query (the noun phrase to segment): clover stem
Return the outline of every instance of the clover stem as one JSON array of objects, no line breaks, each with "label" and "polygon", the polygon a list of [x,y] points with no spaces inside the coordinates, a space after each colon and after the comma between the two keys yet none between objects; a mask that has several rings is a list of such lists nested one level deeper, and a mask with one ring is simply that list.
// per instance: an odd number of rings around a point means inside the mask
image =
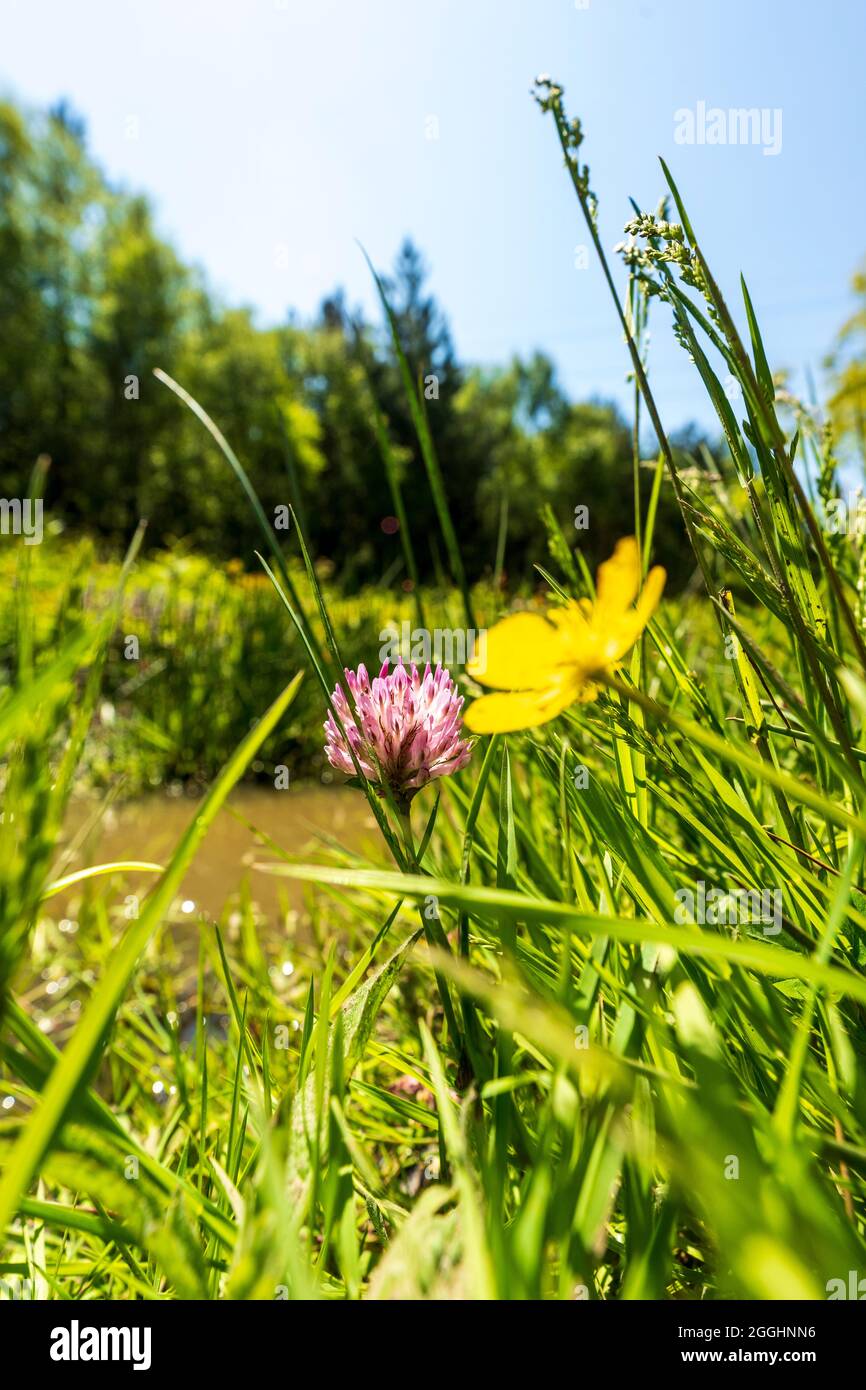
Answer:
[{"label": "clover stem", "polygon": [[407,855],[410,871],[419,873],[420,867],[417,857],[411,823],[410,811],[407,805],[406,809],[398,808],[398,817],[401,835]]},{"label": "clover stem", "polygon": [[[465,1045],[447,981],[440,971],[434,967],[434,971],[446,1020],[458,1060],[458,1072],[464,1072],[467,1066]],[[446,953],[450,952],[449,943],[438,914],[438,903],[436,903],[434,916],[429,916],[425,908],[418,906],[427,941],[429,947]],[[403,808],[398,805],[397,812],[401,835],[406,852],[409,872],[419,874],[423,872],[419,863],[412,830],[409,806]]]}]

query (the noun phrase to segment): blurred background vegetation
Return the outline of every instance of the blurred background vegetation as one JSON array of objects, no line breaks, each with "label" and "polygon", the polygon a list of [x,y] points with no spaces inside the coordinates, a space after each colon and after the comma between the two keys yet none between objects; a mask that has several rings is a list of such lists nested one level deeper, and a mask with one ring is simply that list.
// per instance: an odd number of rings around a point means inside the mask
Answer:
[{"label": "blurred background vegetation", "polygon": [[[298,497],[312,552],[331,564],[346,592],[380,581],[403,583],[401,542],[390,521],[393,505],[372,423],[371,392],[383,413],[403,481],[421,580],[448,580],[429,488],[411,485],[423,472],[390,339],[349,306],[339,290],[323,302],[313,322],[300,324],[290,312],[278,327],[261,327],[251,309],[221,304],[199,269],[185,265],[159,233],[147,198],[111,186],[89,156],[83,124],[65,102],[48,113],[27,113],[8,103],[0,105],[0,311],[8,350],[0,354],[0,462],[6,496],[23,495],[37,455],[51,460],[44,502],[55,525],[124,545],[140,517],[147,517],[149,551],[181,544],[220,561],[239,559],[248,567],[259,538],[235,481],[191,414],[151,375],[159,365],[202,403],[239,454],[267,511]],[[563,528],[573,528],[575,506],[591,507],[587,557],[597,562],[632,525],[630,430],[613,405],[600,401],[574,403],[562,392],[553,363],[542,354],[484,370],[458,361],[445,314],[427,291],[425,264],[416,246],[406,240],[386,283],[412,371],[439,384],[428,387],[427,415],[470,580],[494,573],[500,524],[507,520],[507,580],[525,583],[547,551],[538,511],[548,503]],[[657,537],[681,584],[691,573],[675,507],[664,491]],[[694,454],[711,444],[692,429],[677,441]]]},{"label": "blurred background vegetation", "polygon": [[[25,496],[36,459],[43,461],[47,540],[28,555],[38,619],[36,657],[47,657],[80,617],[70,610],[70,591],[86,619],[111,602],[123,552],[141,517],[148,521],[144,546],[107,659],[103,694],[81,767],[88,786],[121,780],[126,796],[176,780],[196,789],[214,774],[305,656],[253,554],[262,540],[237,480],[193,414],[152,375],[160,366],[201,402],[236,450],[271,520],[277,507],[296,505],[350,663],[375,661],[384,626],[417,618],[375,419],[382,418],[402,490],[419,576],[440,627],[464,622],[389,333],[333,292],[310,323],[289,312],[280,326],[261,326],[250,308],[220,303],[200,269],[185,265],[159,232],[147,198],[111,185],[88,153],[85,126],[66,101],[44,113],[0,102],[0,316],[6,332],[0,358],[0,466],[5,496]],[[423,257],[407,239],[385,284],[412,372],[428,384],[426,411],[479,624],[495,617],[504,596],[541,600],[548,586],[535,567],[557,567],[543,513],[594,567],[634,525],[631,482],[635,451],[633,428],[608,401],[569,401],[546,355],[484,368],[458,360],[445,313],[428,291]],[[853,284],[858,306],[841,332],[832,360],[830,413],[842,455],[866,448],[866,274]],[[320,748],[321,699],[308,681],[293,705],[289,726],[267,743],[251,771],[270,779],[276,763],[289,762],[295,776],[328,779]],[[688,588],[694,563],[668,482],[660,492],[655,544],[669,572],[668,596]],[[0,553],[0,683],[11,684],[15,668],[15,547]],[[691,426],[674,440],[684,478],[711,480],[723,446]],[[289,565],[301,567],[294,536],[279,531]],[[654,473],[649,460],[640,472],[646,510]],[[577,506],[590,508],[589,530],[573,529]],[[124,639],[138,638],[141,656],[130,662]],[[726,507],[746,505],[738,490],[727,491]]]}]

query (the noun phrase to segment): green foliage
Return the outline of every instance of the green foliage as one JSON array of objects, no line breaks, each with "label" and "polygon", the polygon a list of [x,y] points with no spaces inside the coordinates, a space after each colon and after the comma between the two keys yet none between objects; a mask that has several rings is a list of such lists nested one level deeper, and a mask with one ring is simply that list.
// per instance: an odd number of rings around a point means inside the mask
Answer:
[{"label": "green foliage", "polygon": [[[81,127],[67,111],[27,116],[7,103],[0,108],[0,313],[14,350],[0,359],[0,463],[8,495],[22,495],[36,457],[50,460],[45,504],[54,522],[122,545],[145,517],[149,549],[181,544],[250,567],[257,529],[231,474],[193,419],[152,377],[157,367],[179,382],[214,420],[239,456],[267,516],[293,504],[315,557],[327,558],[346,589],[393,580],[475,581],[495,570],[503,497],[508,499],[509,579],[524,583],[545,552],[537,521],[540,502],[552,504],[562,525],[571,527],[575,505],[593,505],[592,547],[600,547],[629,525],[629,506],[619,482],[632,452],[627,430],[611,405],[575,406],[567,400],[546,357],[481,373],[458,363],[443,314],[426,289],[426,269],[417,250],[406,241],[384,286],[397,337],[349,312],[339,292],[324,302],[314,322],[261,326],[247,308],[225,306],[161,236],[146,198],[113,188],[91,160]],[[381,460],[383,430],[405,498],[404,522],[415,539],[415,575],[390,519],[400,512]],[[443,544],[441,498],[425,482],[433,458],[451,509],[456,543]],[[678,528],[676,513],[663,496],[663,526]],[[414,412],[406,393],[406,373],[413,384]]]},{"label": "green foliage", "polygon": [[[124,797],[173,781],[189,783],[191,791],[212,779],[254,721],[285,684],[286,674],[307,661],[303,646],[264,574],[247,574],[237,562],[221,565],[177,548],[140,561],[125,587],[119,618],[107,648],[101,692],[79,772],[81,787],[104,788],[123,780]],[[118,563],[96,558],[92,543],[53,536],[27,551],[33,607],[33,645],[37,661],[48,663],[79,608],[91,624],[107,612],[120,576]],[[391,593],[369,586],[350,596],[324,576],[330,567],[321,564],[322,580],[347,664],[375,663],[388,625],[418,624],[415,599],[398,587]],[[322,693],[308,680],[278,734],[266,741],[249,773],[273,783],[275,764],[289,766],[293,782],[322,775]],[[13,686],[17,664],[20,593],[16,587],[17,553],[7,548],[0,551],[0,688]],[[460,597],[448,589],[423,591],[439,626],[456,629],[462,623]],[[474,590],[481,617],[493,612],[493,596],[488,584]],[[296,585],[304,583],[304,571],[296,560],[289,567]],[[325,640],[320,622],[312,620],[320,644]],[[24,700],[21,717],[31,718]]]},{"label": "green foliage", "polygon": [[[46,1298],[819,1299],[866,1260],[866,882],[866,654],[862,605],[863,535],[830,534],[827,515],[842,486],[831,446],[809,411],[776,390],[748,292],[742,285],[745,340],[711,274],[675,183],[664,170],[680,223],[636,213],[626,254],[631,288],[621,323],[660,454],[646,488],[635,452],[631,504],[645,559],[668,560],[657,491],[663,467],[707,592],[669,599],[596,699],[539,728],[479,745],[469,767],[422,793],[409,815],[376,800],[382,841],[358,854],[327,837],[307,862],[266,841],[255,869],[304,894],[268,933],[246,883],[217,924],[200,915],[193,949],[174,899],[184,868],[243,768],[280,738],[311,739],[327,702],[329,664],[369,656],[383,596],[340,594],[297,533],[302,557],[259,581],[186,555],[158,556],[120,572],[53,538],[34,556],[22,545],[0,618],[6,660],[0,714],[6,797],[0,829],[0,984],[6,993],[0,1060],[8,1105],[0,1122],[0,1214],[7,1275],[30,1278]],[[121,919],[124,879],[152,865],[98,866],[78,884],[72,935],[49,912],[60,878],[52,861],[76,766],[155,747],[155,775],[210,765],[194,743],[197,727],[217,745],[237,743],[136,921]],[[489,444],[522,413],[546,412],[544,430],[525,431],[491,465],[546,508],[542,536],[553,602],[592,598],[591,570],[560,515],[553,431],[589,460],[610,441],[590,409],[578,430],[539,360],[487,383],[468,373],[454,409],[491,414]],[[665,433],[641,359],[647,304],[663,298],[719,418],[730,456],[686,464]],[[605,273],[580,124],[567,118],[558,86],[540,87]],[[410,490],[449,538],[463,544],[441,440],[431,438],[433,496]],[[114,646],[138,621],[161,659],[124,690]],[[414,313],[386,286],[405,360],[406,418],[416,417]],[[460,622],[462,596],[429,589],[413,596],[443,626]],[[342,402],[350,430],[354,390],[379,393],[383,365],[367,354]],[[373,440],[381,487],[393,501],[405,458]],[[117,720],[84,739],[103,676]],[[735,415],[710,362],[717,351],[743,394]],[[484,622],[506,601],[488,586],[471,595]],[[284,681],[303,651],[313,669],[301,689]],[[222,476],[237,488],[242,464],[226,444]],[[288,590],[302,585],[311,633]]]},{"label": "green foliage", "polygon": [[852,288],[856,298],[856,309],[839,332],[836,346],[830,361],[834,376],[833,391],[829,404],[831,418],[835,434],[841,445],[849,448],[861,464],[866,457],[866,270],[860,269],[853,278]]}]

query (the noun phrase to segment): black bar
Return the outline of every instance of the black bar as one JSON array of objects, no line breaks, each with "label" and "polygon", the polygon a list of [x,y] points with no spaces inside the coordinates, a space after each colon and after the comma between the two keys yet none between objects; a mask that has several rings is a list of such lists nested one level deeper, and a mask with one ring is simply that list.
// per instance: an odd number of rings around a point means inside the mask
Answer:
[{"label": "black bar", "polygon": [[[461,1341],[462,1312],[458,1307],[406,1306],[397,1318],[393,1304],[357,1306],[325,1301],[311,1308],[278,1299],[268,1303],[144,1301],[124,1303],[0,1301],[0,1366],[16,1348],[36,1375],[63,1380],[73,1376],[163,1375],[167,1372],[218,1375],[223,1384],[234,1366],[248,1375],[264,1373],[259,1347],[281,1348],[288,1367],[294,1354],[305,1360],[311,1346],[308,1337],[333,1329],[357,1334],[346,1341],[317,1342],[331,1373],[342,1344],[351,1359],[366,1345],[371,1357],[367,1371],[374,1373],[377,1345],[387,1350],[391,1366],[403,1335],[418,1347],[448,1317],[452,1333]],[[502,1351],[524,1336],[522,1364],[550,1364],[550,1339],[560,1335],[567,1364],[590,1366],[655,1375],[676,1367],[699,1376],[713,1366],[735,1372],[742,1366],[758,1366],[768,1373],[803,1368],[823,1373],[858,1364],[865,1327],[859,1297],[816,1302],[583,1302],[552,1304],[547,1315],[533,1309],[514,1307],[502,1325],[495,1310],[475,1306],[470,1316],[480,1364],[498,1349],[489,1336],[501,1327]]]}]

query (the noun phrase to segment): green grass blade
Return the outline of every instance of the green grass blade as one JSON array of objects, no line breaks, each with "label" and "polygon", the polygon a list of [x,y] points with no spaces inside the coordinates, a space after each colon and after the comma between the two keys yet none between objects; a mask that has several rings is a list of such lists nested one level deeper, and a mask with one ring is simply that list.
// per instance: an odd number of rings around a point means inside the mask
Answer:
[{"label": "green grass blade", "polygon": [[159,883],[144,904],[140,917],[134,922],[116,950],[106,972],[51,1075],[39,1105],[12,1151],[0,1184],[0,1231],[5,1230],[15,1213],[17,1205],[59,1129],[73,1099],[97,1059],[102,1040],[145,945],[164,916],[200,843],[226,798],[263,742],[277,725],[294,698],[301,680],[300,674],[293,679],[242,742],[214,784],[177,847]]}]

